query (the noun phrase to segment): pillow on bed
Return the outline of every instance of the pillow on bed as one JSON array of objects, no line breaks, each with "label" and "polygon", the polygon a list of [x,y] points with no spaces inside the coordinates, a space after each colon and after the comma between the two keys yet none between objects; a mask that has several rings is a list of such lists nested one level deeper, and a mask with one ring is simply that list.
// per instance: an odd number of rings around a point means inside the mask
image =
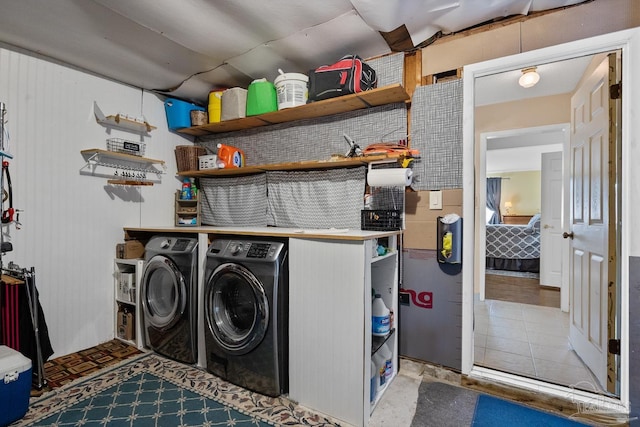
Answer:
[{"label": "pillow on bed", "polygon": [[540,223],[541,215],[539,214],[534,214],[530,220],[527,225],[527,230],[531,230],[531,233],[538,232],[540,229]]}]

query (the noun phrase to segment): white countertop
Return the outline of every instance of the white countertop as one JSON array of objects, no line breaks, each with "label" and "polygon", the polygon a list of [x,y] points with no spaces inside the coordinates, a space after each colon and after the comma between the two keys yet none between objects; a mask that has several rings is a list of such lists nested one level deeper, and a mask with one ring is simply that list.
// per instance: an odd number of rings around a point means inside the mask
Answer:
[{"label": "white countertop", "polygon": [[145,227],[124,227],[125,233],[147,232],[186,233],[226,234],[241,235],[268,236],[289,237],[315,239],[358,240],[365,240],[401,234],[403,230],[383,231],[374,231],[354,229],[310,229],[279,227],[227,227],[205,226],[194,227],[190,226],[179,227],[173,226],[147,226]]}]

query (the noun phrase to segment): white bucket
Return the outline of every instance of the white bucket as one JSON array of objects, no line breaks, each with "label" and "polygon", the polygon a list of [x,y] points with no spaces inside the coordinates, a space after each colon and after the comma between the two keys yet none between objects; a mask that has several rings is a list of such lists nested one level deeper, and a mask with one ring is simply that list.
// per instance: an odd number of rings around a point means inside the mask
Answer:
[{"label": "white bucket", "polygon": [[278,76],[274,81],[277,93],[278,110],[306,104],[308,97],[308,90],[307,86],[308,80],[308,76],[300,73],[285,73]]}]

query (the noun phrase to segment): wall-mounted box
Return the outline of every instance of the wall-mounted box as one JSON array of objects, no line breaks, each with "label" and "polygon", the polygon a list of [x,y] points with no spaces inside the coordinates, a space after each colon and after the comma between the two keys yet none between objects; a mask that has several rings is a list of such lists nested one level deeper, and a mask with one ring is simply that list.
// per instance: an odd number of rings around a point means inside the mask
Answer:
[{"label": "wall-mounted box", "polygon": [[457,215],[447,215],[443,217],[438,217],[437,226],[437,256],[440,263],[460,264],[462,261],[462,219]]}]

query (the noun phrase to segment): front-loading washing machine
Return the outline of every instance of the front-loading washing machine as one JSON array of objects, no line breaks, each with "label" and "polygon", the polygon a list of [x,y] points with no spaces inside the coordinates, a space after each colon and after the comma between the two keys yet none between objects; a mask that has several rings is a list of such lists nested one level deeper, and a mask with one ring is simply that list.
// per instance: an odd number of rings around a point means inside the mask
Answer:
[{"label": "front-loading washing machine", "polygon": [[142,316],[145,345],[157,353],[183,363],[192,364],[197,363],[197,310],[198,306],[197,259],[197,238],[158,235],[151,238],[145,246],[145,263],[140,291],[141,295]]},{"label": "front-loading washing machine", "polygon": [[288,392],[288,260],[286,242],[282,241],[250,239],[244,237],[217,239],[212,242],[207,251],[204,291],[204,299],[206,370],[236,385],[270,396],[276,396]]}]

